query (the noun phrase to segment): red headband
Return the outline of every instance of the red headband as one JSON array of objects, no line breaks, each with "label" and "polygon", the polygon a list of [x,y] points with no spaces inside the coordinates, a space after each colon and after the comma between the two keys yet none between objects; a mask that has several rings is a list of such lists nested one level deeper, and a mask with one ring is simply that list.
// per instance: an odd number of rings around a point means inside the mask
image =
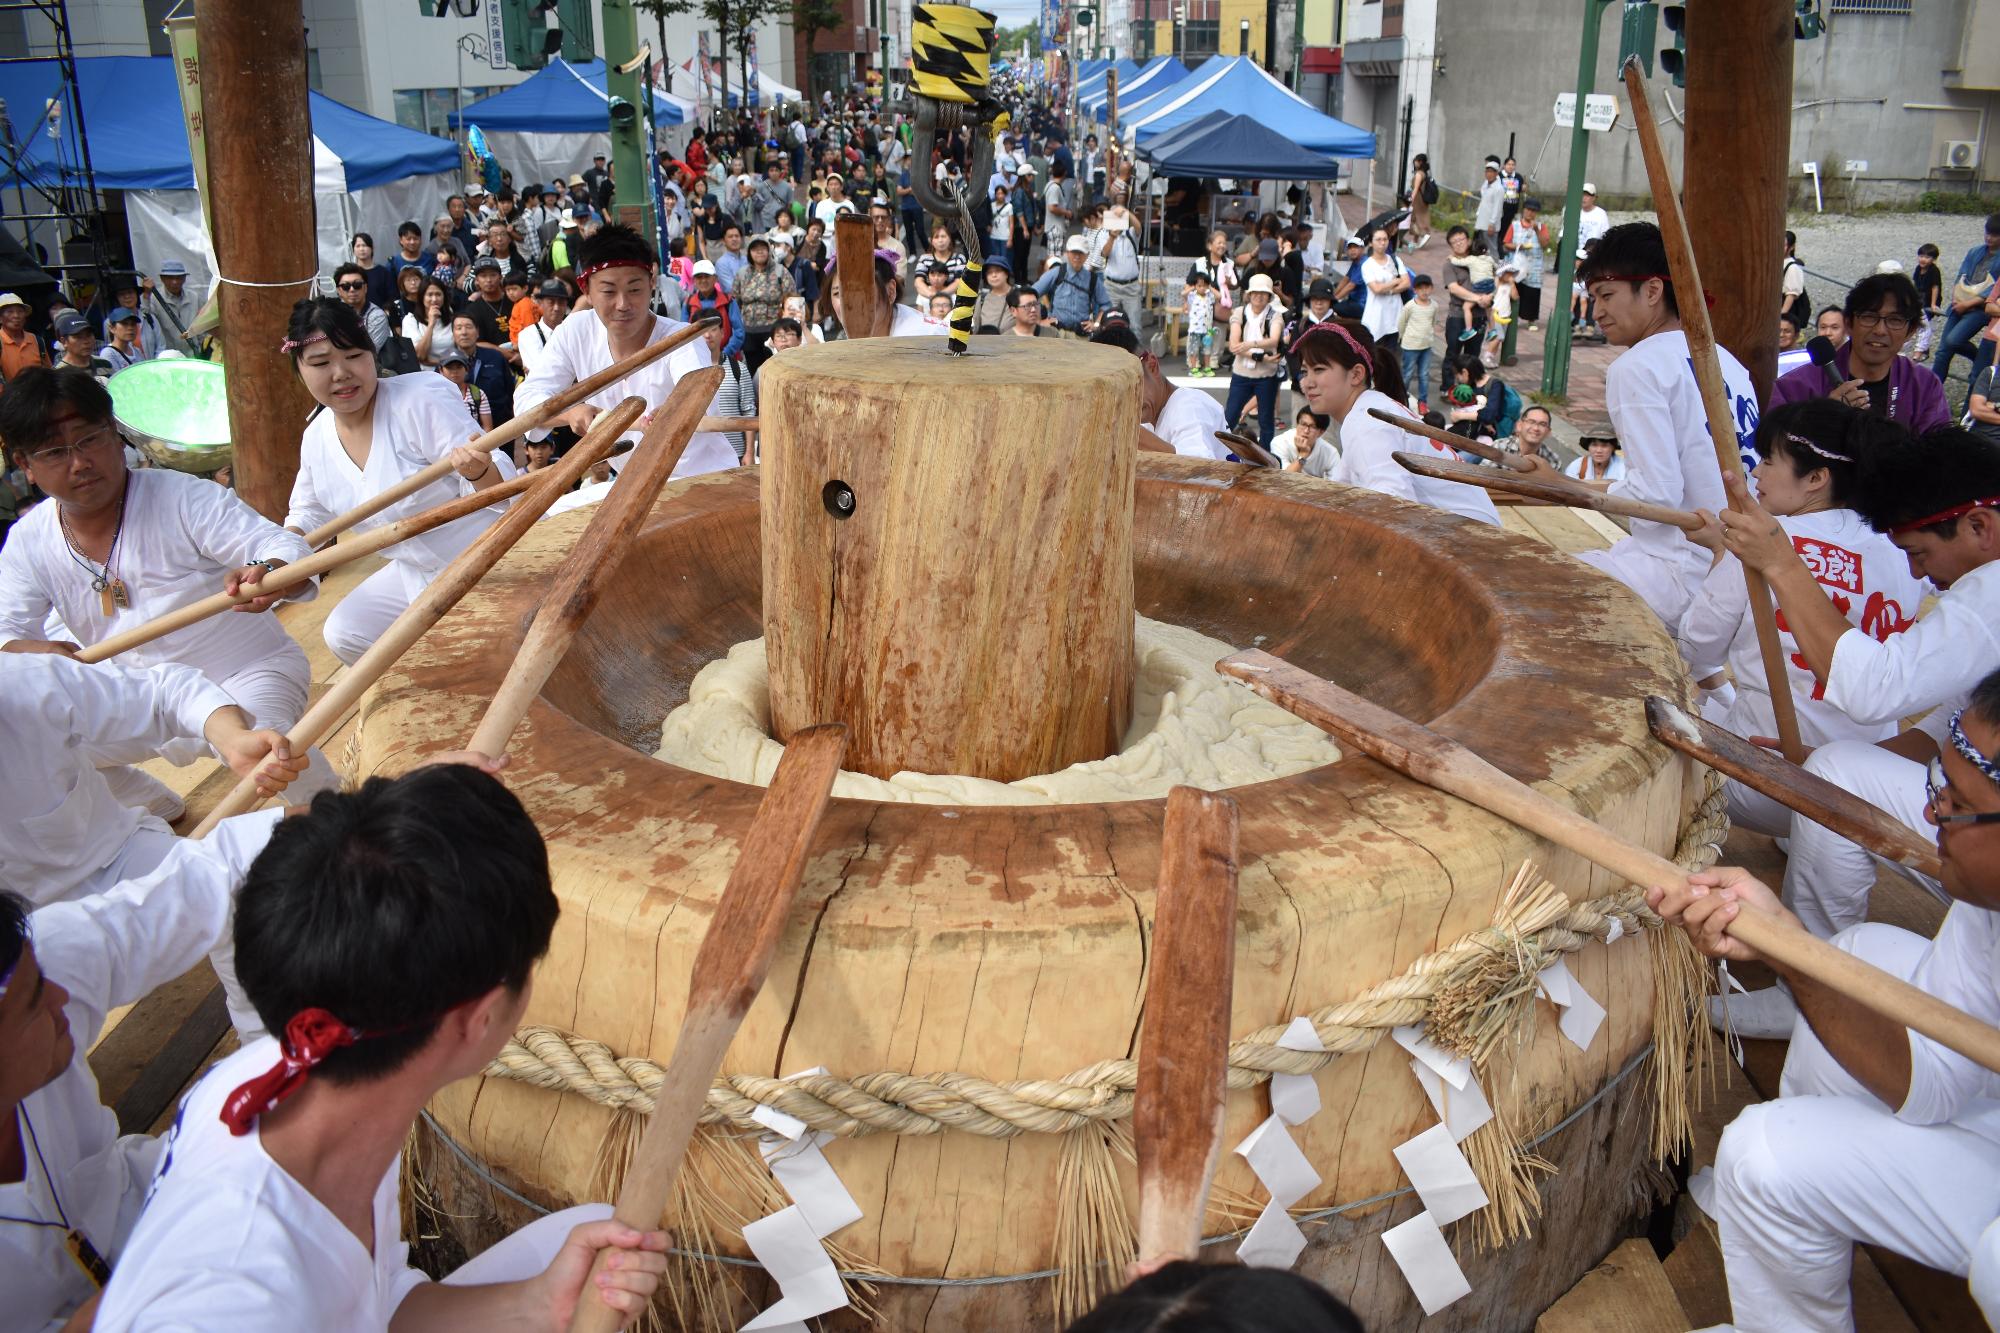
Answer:
[{"label": "red headband", "polygon": [[591,276],[600,271],[621,267],[630,267],[650,270],[652,266],[650,262],[632,258],[613,258],[594,263],[582,269],[576,278],[580,289]]},{"label": "red headband", "polygon": [[331,1053],[366,1038],[388,1034],[381,1032],[365,1032],[352,1028],[324,1009],[310,1008],[291,1017],[280,1040],[281,1056],[279,1062],[266,1072],[236,1087],[225,1100],[220,1117],[234,1137],[247,1134],[261,1115],[272,1110],[302,1087],[310,1070],[324,1061]]},{"label": "red headband", "polygon": [[1372,384],[1374,366],[1373,357],[1356,336],[1336,320],[1325,320],[1313,325],[1298,339],[1300,343],[1312,335],[1330,332],[1339,336],[1354,352],[1366,374],[1368,381]]},{"label": "red headband", "polygon": [[1888,535],[1897,536],[1956,519],[1976,509],[2000,509],[2000,496],[1992,496],[1966,502],[1948,509],[1893,526],[1888,531]]}]

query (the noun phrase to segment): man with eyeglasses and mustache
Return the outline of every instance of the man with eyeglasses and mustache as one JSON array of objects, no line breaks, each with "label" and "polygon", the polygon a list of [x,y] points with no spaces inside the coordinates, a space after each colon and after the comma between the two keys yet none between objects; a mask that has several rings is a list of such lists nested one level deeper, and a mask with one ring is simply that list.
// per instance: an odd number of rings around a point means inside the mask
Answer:
[{"label": "man with eyeglasses and mustache", "polygon": [[[1913,626],[1880,640],[1848,618],[1860,602],[1862,626],[1879,613],[1865,602],[1882,591],[1865,586],[1857,569],[1844,581],[1826,566],[1826,549],[1801,551],[1774,518],[1746,495],[1741,477],[1730,477],[1731,493],[1745,508],[1721,514],[1724,547],[1766,578],[1800,658],[1823,686],[1824,701],[1866,726],[1922,715],[1920,723],[1877,743],[1845,739],[1818,746],[1804,767],[1919,831],[1926,830],[1925,767],[1950,750],[1945,726],[1972,688],[2000,667],[2000,446],[1953,427],[1887,446],[1863,473],[1864,488],[1849,501],[1869,527],[1886,535],[1906,556],[1911,574],[1939,588],[1937,603]],[[1814,934],[1830,939],[1865,921],[1878,869],[1885,866],[1937,894],[1949,890],[1908,869],[1874,857],[1847,839],[1800,815],[1791,822],[1783,901]],[[1711,1001],[1711,1021],[1720,1028],[1724,1010],[1737,1035],[1781,1039],[1791,1034],[1800,1008],[1791,987],[1781,985]]]},{"label": "man with eyeglasses and mustache", "polygon": [[[86,372],[31,367],[16,377],[0,400],[0,436],[14,461],[49,498],[16,523],[0,553],[0,652],[74,655],[78,650],[217,592],[254,589],[268,572],[311,552],[303,538],[265,519],[232,492],[199,476],[165,469],[129,470],[106,390]],[[304,653],[275,618],[259,614],[284,599],[309,600],[318,590],[311,582],[288,593],[254,599],[122,654],[117,663],[134,668],[173,663],[195,668],[261,727],[284,732],[299,718],[306,704],[311,671]],[[166,820],[179,817],[182,802],[162,783],[126,765],[146,756],[122,752],[95,756],[119,800]],[[215,751],[197,738],[184,738],[159,746],[159,754],[181,765]],[[90,846],[92,830],[44,827],[39,836],[52,845]],[[305,781],[308,793],[337,783],[333,770],[315,750]],[[65,638],[51,638],[50,615],[59,618]],[[60,823],[68,818],[59,807],[47,819]]]},{"label": "man with eyeglasses and mustache", "polygon": [[[2000,1075],[1767,958],[1789,981],[1800,1007],[1777,1098],[1743,1110],[1720,1139],[1713,1171],[1691,1182],[1696,1199],[1718,1224],[1734,1323],[1739,1333],[1817,1333],[1854,1328],[1848,1279],[1854,1242],[1875,1244],[1945,1272],[1967,1275],[1989,1321],[2000,1313],[2000,1225]],[[1926,829],[1935,832],[1950,907],[1934,941],[1885,923],[1858,923],[1835,937],[1834,944],[1989,1024],[2000,1024],[2000,671],[1976,682],[1963,705],[1941,710],[1933,731],[1944,743],[1928,760],[1928,780],[1918,794]],[[1725,932],[1743,915],[1798,922],[1777,895],[1739,868],[1722,868],[1649,889],[1648,901],[1709,956],[1740,962],[1761,957]]]},{"label": "man with eyeglasses and mustache", "polygon": [[1952,424],[1942,382],[1918,362],[1899,355],[1922,314],[1916,287],[1906,274],[1897,271],[1868,275],[1848,291],[1843,313],[1850,336],[1836,351],[1830,365],[1803,365],[1781,376],[1773,386],[1769,408],[1814,397],[1830,397],[1852,407],[1901,422],[1919,434]]}]

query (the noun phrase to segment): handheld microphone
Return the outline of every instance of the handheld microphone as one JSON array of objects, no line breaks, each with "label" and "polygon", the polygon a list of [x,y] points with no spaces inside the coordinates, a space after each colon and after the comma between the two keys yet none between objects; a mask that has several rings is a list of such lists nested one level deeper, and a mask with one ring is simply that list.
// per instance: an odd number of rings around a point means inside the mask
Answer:
[{"label": "handheld microphone", "polygon": [[1815,336],[1806,343],[1806,351],[1812,364],[1823,367],[1833,364],[1836,354],[1836,348],[1832,340],[1824,336]]}]

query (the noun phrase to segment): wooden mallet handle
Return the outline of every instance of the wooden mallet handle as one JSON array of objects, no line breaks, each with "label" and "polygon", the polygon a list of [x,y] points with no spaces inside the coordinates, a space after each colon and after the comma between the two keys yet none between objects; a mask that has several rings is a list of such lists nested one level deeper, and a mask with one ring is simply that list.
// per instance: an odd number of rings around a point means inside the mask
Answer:
[{"label": "wooden mallet handle", "polygon": [[[1617,835],[1506,774],[1450,739],[1262,651],[1250,650],[1223,660],[1216,669],[1382,764],[1489,811],[1644,887],[1668,886],[1685,882],[1688,873],[1668,860]],[[1767,957],[1999,1073],[2000,1031],[1797,927],[1768,917],[1743,912],[1730,924],[1729,933]]]},{"label": "wooden mallet handle", "polygon": [[1616,496],[1603,491],[1445,459],[1437,455],[1397,451],[1393,455],[1396,462],[1410,472],[1436,479],[1482,487],[1493,491],[1529,497],[1552,503],[1666,524],[1694,532],[1703,526],[1700,516],[1692,512]]},{"label": "wooden mallet handle", "polygon": [[704,408],[712,401],[724,371],[711,367],[682,376],[665,405],[655,411],[631,463],[597,508],[585,530],[555,574],[515,660],[476,729],[467,748],[494,757],[501,755],[526,711],[568,649],[576,633],[630,552],[632,539],[686,449]]},{"label": "wooden mallet handle", "polygon": [[[488,452],[552,421],[565,411],[697,337],[718,321],[716,316],[707,316],[672,332],[661,339],[524,412],[470,442],[468,448]],[[449,474],[451,463],[441,459],[305,535],[308,544],[316,548],[348,529]]]},{"label": "wooden mallet handle", "polygon": [[1265,449],[1253,438],[1231,431],[1224,430],[1214,432],[1215,438],[1236,454],[1244,462],[1257,467],[1272,469],[1282,469],[1283,465],[1280,459]]},{"label": "wooden mallet handle", "polygon": [[[290,729],[287,735],[293,754],[302,754],[324,738],[369,687],[462,598],[593,464],[607,455],[611,445],[647,408],[643,399],[633,397],[600,416],[576,447],[550,468],[534,475],[535,481],[515,504],[438,575],[387,630]],[[261,800],[253,778],[240,781],[195,829],[192,836],[204,837],[223,819],[252,809]]]},{"label": "wooden mallet handle", "polygon": [[727,417],[703,416],[695,430],[701,432],[761,432],[761,421],[759,417]]},{"label": "wooden mallet handle", "polygon": [[1878,807],[1751,742],[1682,709],[1668,700],[1654,695],[1645,701],[1649,729],[1663,744],[1704,763],[1872,852],[1935,879],[1942,879],[1942,865],[1935,844]]},{"label": "wooden mallet handle", "polygon": [[1208,1191],[1221,1152],[1227,1080],[1237,887],[1238,809],[1232,798],[1183,786],[1173,788],[1168,796],[1133,1114],[1139,1193],[1137,1252],[1140,1265],[1151,1267],[1168,1260],[1197,1258]]},{"label": "wooden mallet handle", "polygon": [[840,214],[835,219],[836,280],[841,284],[841,323],[849,339],[885,336],[892,326],[893,312],[881,299],[875,276],[873,222],[866,215]]},{"label": "wooden mallet handle", "polygon": [[1433,440],[1452,449],[1471,453],[1513,471],[1534,471],[1534,466],[1524,455],[1500,449],[1486,441],[1450,432],[1416,419],[1376,408],[1370,408],[1366,410],[1371,417],[1395,426],[1403,431]]},{"label": "wooden mallet handle", "polygon": [[[762,987],[795,896],[845,748],[846,727],[830,723],[793,733],[753,820],[693,964],[687,1009],[645,1130],[624,1177],[613,1217],[641,1232],[658,1229],[713,1080],[750,1005]],[[611,1251],[600,1251],[569,1326],[571,1333],[615,1333],[623,1317],[596,1296],[596,1280]]]},{"label": "wooden mallet handle", "polygon": [[238,605],[299,586],[313,578],[522,493],[538,478],[526,473],[366,533],[270,571],[255,587],[233,597],[221,592],[162,615],[90,646],[77,656],[81,662],[99,662],[162,637]]},{"label": "wooden mallet handle", "polygon": [[[1732,417],[1705,296],[1691,240],[1651,108],[1642,70],[1635,56],[1625,62],[1623,75],[1640,141],[1690,359],[1701,394],[1712,444],[1722,473],[1743,472],[1735,421]],[[1748,603],[1773,706],[1774,722],[1784,756],[1794,764],[1802,763],[1805,755],[1770,591],[1762,574],[1744,563]],[[1732,495],[1729,507],[1741,511],[1742,503]]]}]

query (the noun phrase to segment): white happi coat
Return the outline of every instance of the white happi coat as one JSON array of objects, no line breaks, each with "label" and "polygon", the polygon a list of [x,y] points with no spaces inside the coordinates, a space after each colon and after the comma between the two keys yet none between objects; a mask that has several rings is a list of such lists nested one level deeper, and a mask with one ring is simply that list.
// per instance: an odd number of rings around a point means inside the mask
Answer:
[{"label": "white happi coat", "polygon": [[[309,422],[301,439],[300,468],[294,484],[286,526],[311,531],[443,458],[454,448],[474,440],[480,432],[468,416],[458,390],[440,374],[420,373],[380,379],[373,403],[373,432],[367,464],[358,468],[339,441],[332,411],[321,411]],[[386,549],[382,555],[429,580],[499,518],[507,506],[494,505]],[[366,532],[472,493],[472,484],[453,472],[355,525],[352,531]],[[491,456],[503,479],[514,476],[513,464],[501,450]]]},{"label": "white happi coat", "polygon": [[[533,370],[516,389],[514,404],[519,415],[612,365],[608,334],[596,311],[582,310],[569,315],[554,331]],[[606,411],[633,395],[644,397],[650,413],[663,406],[680,376],[713,363],[705,339],[696,338],[583,401]],[[738,467],[737,455],[721,433],[703,432],[694,435],[671,476],[678,478]],[[648,344],[658,341],[686,325],[656,315]],[[528,440],[546,439],[548,428],[528,431]]]},{"label": "white happi coat", "polygon": [[[311,553],[303,538],[268,521],[228,489],[201,478],[171,470],[143,469],[129,472],[122,532],[112,555],[112,571],[127,588],[131,606],[105,613],[102,594],[92,587],[94,571],[78,564],[61,530],[56,502],[41,503],[13,528],[0,552],[0,641],[48,638],[47,619],[52,610],[84,647],[223,590],[226,574],[248,562],[268,558],[293,562]],[[273,615],[223,612],[121,654],[118,660],[131,666],[185,663],[227,689],[232,678],[254,672],[279,674],[303,698],[311,677],[303,652]],[[197,728],[192,741],[168,746],[164,755],[182,765],[208,752]],[[297,600],[308,600],[318,594],[316,582],[299,589]],[[258,719],[287,727],[296,717]],[[255,715],[261,711],[251,699],[237,699]]]},{"label": "white happi coat", "polygon": [[[283,812],[272,809],[224,820],[206,840],[182,840],[153,872],[102,894],[38,909],[29,917],[32,943],[42,975],[70,992],[64,1011],[77,1052],[62,1074],[24,1099],[20,1111],[29,1167],[24,1181],[0,1185],[0,1214],[47,1221],[64,1214],[114,1266],[137,1219],[159,1152],[159,1140],[143,1134],[120,1136],[116,1114],[102,1103],[87,1054],[111,1009],[134,1002],[192,967],[226,931],[234,892]],[[8,1300],[0,1305],[0,1331],[54,1329],[93,1292],[93,1286],[66,1252],[60,1228],[0,1225],[0,1271],[6,1272]]]},{"label": "white happi coat", "polygon": [[57,655],[0,653],[0,816],[0,883],[40,906],[91,890],[93,877],[117,860],[128,840],[143,827],[169,834],[163,822],[116,799],[97,766],[139,761],[189,738],[200,742],[207,717],[234,700],[192,667],[169,664],[144,669],[108,663],[86,665]]}]

